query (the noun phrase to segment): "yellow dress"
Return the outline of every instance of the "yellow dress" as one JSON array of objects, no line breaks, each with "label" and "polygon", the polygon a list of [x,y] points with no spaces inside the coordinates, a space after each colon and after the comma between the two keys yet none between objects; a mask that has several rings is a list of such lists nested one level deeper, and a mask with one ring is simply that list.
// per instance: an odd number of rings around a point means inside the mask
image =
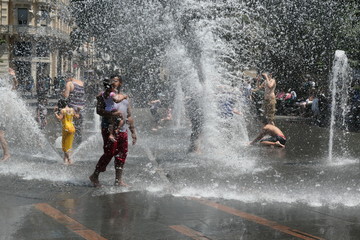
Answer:
[{"label": "yellow dress", "polygon": [[72,149],[73,141],[75,133],[75,128],[73,122],[74,111],[73,109],[69,110],[62,109],[61,112],[63,116],[62,123],[62,148],[64,152],[67,152],[71,150]]}]

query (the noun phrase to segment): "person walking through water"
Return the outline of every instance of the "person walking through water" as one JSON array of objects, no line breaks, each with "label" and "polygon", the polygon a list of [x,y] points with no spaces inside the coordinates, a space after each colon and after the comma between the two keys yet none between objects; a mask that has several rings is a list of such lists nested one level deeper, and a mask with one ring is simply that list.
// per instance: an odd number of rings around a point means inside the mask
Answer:
[{"label": "person walking through water", "polygon": [[264,88],[265,92],[264,91],[264,96],[263,109],[265,118],[267,119],[269,123],[275,125],[274,121],[276,109],[276,98],[275,94],[276,82],[274,78],[272,78],[272,75],[268,73],[263,73],[262,75],[264,79],[264,82],[257,88]]},{"label": "person walking through water", "polygon": [[73,122],[73,117],[79,118],[80,117],[78,113],[76,113],[74,109],[70,107],[69,106],[66,100],[62,99],[58,101],[58,106],[54,108],[55,112],[55,115],[57,119],[62,121],[62,149],[64,153],[64,164],[71,164],[73,163],[71,158],[70,157],[71,152],[74,138],[75,130],[75,128]]},{"label": "person walking through water", "polygon": [[63,95],[68,101],[69,107],[73,108],[79,115],[80,117],[74,122],[76,131],[75,136],[75,142],[79,144],[81,142],[82,138],[82,134],[83,116],[82,112],[83,112],[85,105],[85,91],[84,82],[78,79],[74,79],[74,74],[70,72],[69,71],[66,75],[67,82],[65,86],[65,91],[64,89]]},{"label": "person walking through water", "polygon": [[191,126],[190,144],[188,149],[188,153],[195,153],[199,154],[201,153],[200,144],[200,135],[201,137],[203,131],[204,115],[203,111],[200,106],[199,99],[198,97],[193,96],[189,96],[185,98],[185,100],[186,112],[190,120]]},{"label": "person walking through water", "polygon": [[[102,93],[97,96],[97,102],[96,109],[98,114],[102,116],[101,129],[103,140],[103,146],[104,152],[97,164],[93,173],[89,178],[93,186],[97,187],[101,186],[99,182],[99,176],[101,172],[105,172],[107,166],[113,157],[115,157],[115,186],[128,186],[122,179],[122,175],[128,151],[128,128],[130,129],[132,138],[132,145],[136,144],[137,138],[129,99],[125,99],[118,103],[114,104],[115,111],[105,111],[106,106],[105,99]],[[124,116],[123,117],[125,121],[127,119],[126,123],[119,129],[115,135],[115,141],[113,141],[109,138],[110,134],[109,125],[110,125],[109,120],[112,117],[118,117]],[[113,75],[110,79],[115,89],[119,90],[122,85],[122,81],[121,77],[117,75]]]}]

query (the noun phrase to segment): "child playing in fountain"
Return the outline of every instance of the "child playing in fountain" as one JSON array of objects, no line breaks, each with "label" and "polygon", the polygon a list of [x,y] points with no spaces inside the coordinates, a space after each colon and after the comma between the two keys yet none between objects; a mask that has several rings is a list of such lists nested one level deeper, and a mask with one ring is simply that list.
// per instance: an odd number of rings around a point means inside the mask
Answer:
[{"label": "child playing in fountain", "polygon": [[[109,79],[105,79],[104,78],[103,83],[105,90],[102,94],[105,104],[105,111],[117,111],[114,108],[115,103],[118,103],[127,98],[127,95],[120,94],[116,94],[114,86],[111,84]],[[110,131],[109,139],[114,142],[116,141],[115,137],[115,133],[116,135],[119,128],[120,129],[125,123],[125,122],[122,116],[118,117],[109,117],[108,122],[109,120],[109,133]]]},{"label": "child playing in fountain", "polygon": [[80,114],[76,112],[75,111],[74,109],[69,107],[68,102],[62,99],[58,101],[57,107],[55,107],[55,115],[57,119],[62,121],[62,149],[64,153],[64,164],[72,164],[72,160],[70,159],[70,155],[72,148],[75,132],[75,128],[73,122],[73,117],[79,118]]},{"label": "child playing in fountain", "polygon": [[[258,136],[249,144],[252,145],[259,141],[261,145],[266,146],[274,146],[284,148],[286,143],[286,138],[281,130],[277,127],[270,123],[269,124],[269,120],[265,117],[263,117],[262,121],[264,125],[263,124],[262,130]],[[267,135],[271,137],[263,138]]]}]

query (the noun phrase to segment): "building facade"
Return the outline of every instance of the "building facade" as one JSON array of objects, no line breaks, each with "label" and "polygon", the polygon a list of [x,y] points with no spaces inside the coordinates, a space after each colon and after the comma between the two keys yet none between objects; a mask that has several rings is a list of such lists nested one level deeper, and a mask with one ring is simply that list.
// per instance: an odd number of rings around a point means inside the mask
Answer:
[{"label": "building facade", "polygon": [[6,41],[0,45],[0,73],[7,73],[9,67],[14,69],[21,88],[34,92],[43,84],[49,86],[54,84],[54,79],[62,75],[67,71],[74,72],[73,55],[70,42],[70,35],[72,28],[71,15],[69,9],[69,0],[0,0],[0,38]]}]

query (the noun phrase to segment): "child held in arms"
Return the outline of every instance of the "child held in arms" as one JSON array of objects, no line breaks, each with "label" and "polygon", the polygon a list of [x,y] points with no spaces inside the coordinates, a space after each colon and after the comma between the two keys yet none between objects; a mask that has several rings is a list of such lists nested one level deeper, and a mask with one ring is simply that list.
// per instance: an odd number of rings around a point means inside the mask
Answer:
[{"label": "child held in arms", "polygon": [[[105,91],[102,94],[105,104],[105,110],[110,112],[111,111],[117,111],[114,107],[115,103],[121,102],[123,100],[127,98],[127,95],[119,94],[116,93],[116,90],[112,84],[111,84],[109,79],[104,79],[103,82],[104,87]],[[122,116],[118,117],[109,117],[109,133],[110,131],[109,139],[114,142],[116,141],[115,136],[117,132],[117,130],[121,128],[125,123],[125,121]]]}]

